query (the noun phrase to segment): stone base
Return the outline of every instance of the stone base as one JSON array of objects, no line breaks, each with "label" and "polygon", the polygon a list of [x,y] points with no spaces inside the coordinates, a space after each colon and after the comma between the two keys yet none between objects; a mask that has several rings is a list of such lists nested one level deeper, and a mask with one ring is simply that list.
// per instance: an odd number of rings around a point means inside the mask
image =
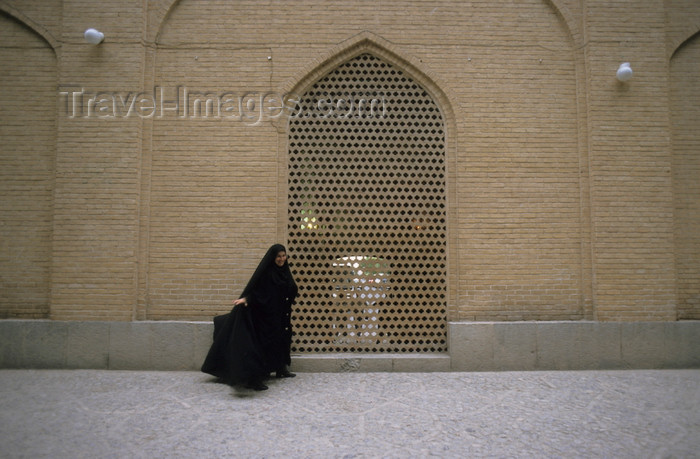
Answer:
[{"label": "stone base", "polygon": [[449,324],[449,345],[452,371],[487,371],[629,369],[700,368],[700,321],[656,322],[620,322],[562,321],[558,322],[453,322]]},{"label": "stone base", "polygon": [[[700,321],[661,322],[450,322],[448,328],[449,354],[320,354],[293,355],[292,370],[302,372],[339,372],[348,371],[371,372],[496,371],[676,368],[700,368]],[[212,322],[178,322],[156,321],[122,322],[69,322],[45,320],[0,320],[0,368],[112,369],[129,370],[199,370],[211,343],[213,327]]]},{"label": "stone base", "polygon": [[294,371],[305,372],[423,372],[450,371],[450,358],[448,354],[381,354],[377,355],[355,354],[334,354],[310,355],[306,354],[292,357],[292,367]]},{"label": "stone base", "polygon": [[112,322],[63,321],[40,320],[2,320],[0,324],[0,368],[47,368],[145,370],[198,370],[212,342],[213,324],[205,322],[180,322],[158,321]]}]

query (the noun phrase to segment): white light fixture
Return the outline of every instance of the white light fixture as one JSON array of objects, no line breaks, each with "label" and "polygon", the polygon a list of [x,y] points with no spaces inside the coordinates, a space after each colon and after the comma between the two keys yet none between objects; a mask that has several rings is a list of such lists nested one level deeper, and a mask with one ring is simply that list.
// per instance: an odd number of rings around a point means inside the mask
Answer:
[{"label": "white light fixture", "polygon": [[623,62],[619,67],[616,73],[616,77],[619,81],[624,82],[629,81],[632,77],[634,75],[629,62]]},{"label": "white light fixture", "polygon": [[84,37],[87,42],[94,45],[100,44],[104,39],[104,34],[101,32],[93,28],[88,28],[84,33]]}]

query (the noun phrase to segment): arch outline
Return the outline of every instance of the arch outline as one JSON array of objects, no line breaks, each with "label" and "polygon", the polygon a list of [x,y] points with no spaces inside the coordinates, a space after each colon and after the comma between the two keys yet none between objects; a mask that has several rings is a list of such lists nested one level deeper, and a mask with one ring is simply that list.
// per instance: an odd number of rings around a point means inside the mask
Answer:
[{"label": "arch outline", "polygon": [[557,14],[565,27],[566,31],[573,43],[575,48],[581,48],[585,46],[585,39],[581,24],[576,21],[574,13],[564,4],[563,0],[544,0],[544,3],[554,10],[555,14]]},{"label": "arch outline", "polygon": [[[364,31],[341,42],[310,62],[285,83],[278,88],[278,94],[302,95],[316,82],[342,64],[362,54],[368,53],[399,69],[423,87],[434,101],[441,113],[445,129],[445,169],[447,248],[447,274],[446,279],[447,321],[454,320],[458,317],[457,288],[459,277],[457,223],[456,160],[458,143],[455,110],[451,101],[457,99],[439,77],[424,66],[421,59],[411,55],[388,41],[368,31]],[[278,239],[286,241],[287,235],[288,182],[289,128],[290,117],[282,117],[271,121],[278,134]]]},{"label": "arch outline", "polygon": [[61,43],[46,29],[31,19],[19,10],[3,1],[0,0],[0,12],[5,14],[11,18],[17,21],[37,35],[50,46],[55,55],[57,55],[58,51],[61,47]]},{"label": "arch outline", "polygon": [[687,45],[697,38],[700,38],[700,27],[694,26],[692,29],[688,29],[686,34],[674,44],[669,55],[669,63],[673,60],[677,53]]},{"label": "arch outline", "polygon": [[311,61],[279,88],[279,94],[302,94],[316,82],[337,67],[361,54],[368,53],[373,55],[400,69],[426,89],[443,113],[446,125],[451,122],[454,129],[455,115],[451,100],[457,100],[452,95],[448,85],[440,81],[439,77],[424,66],[421,59],[414,57],[404,57],[410,54],[400,50],[397,46],[369,31],[364,31],[349,38],[330,49],[322,55]]},{"label": "arch outline", "polygon": [[153,4],[153,8],[149,7],[148,16],[148,24],[146,32],[146,42],[150,44],[154,45],[158,42],[169,17],[178,6],[181,0],[161,0],[158,2]]}]

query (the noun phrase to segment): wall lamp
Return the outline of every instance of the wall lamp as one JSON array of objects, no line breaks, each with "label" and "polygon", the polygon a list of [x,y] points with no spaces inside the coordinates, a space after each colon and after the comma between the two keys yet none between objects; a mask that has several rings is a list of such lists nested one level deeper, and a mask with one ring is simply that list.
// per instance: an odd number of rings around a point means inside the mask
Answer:
[{"label": "wall lamp", "polygon": [[618,81],[624,82],[629,81],[632,77],[634,75],[629,62],[623,62],[619,67],[616,73],[616,77]]},{"label": "wall lamp", "polygon": [[104,39],[104,34],[101,32],[93,28],[88,28],[84,33],[84,37],[87,42],[91,44],[96,45],[100,44]]}]

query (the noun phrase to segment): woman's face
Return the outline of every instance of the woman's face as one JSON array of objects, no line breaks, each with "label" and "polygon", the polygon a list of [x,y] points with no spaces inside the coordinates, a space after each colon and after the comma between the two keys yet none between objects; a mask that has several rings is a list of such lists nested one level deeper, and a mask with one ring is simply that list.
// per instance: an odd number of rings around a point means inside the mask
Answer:
[{"label": "woman's face", "polygon": [[280,267],[282,267],[285,263],[287,259],[287,255],[285,251],[279,251],[275,259],[275,264]]}]

